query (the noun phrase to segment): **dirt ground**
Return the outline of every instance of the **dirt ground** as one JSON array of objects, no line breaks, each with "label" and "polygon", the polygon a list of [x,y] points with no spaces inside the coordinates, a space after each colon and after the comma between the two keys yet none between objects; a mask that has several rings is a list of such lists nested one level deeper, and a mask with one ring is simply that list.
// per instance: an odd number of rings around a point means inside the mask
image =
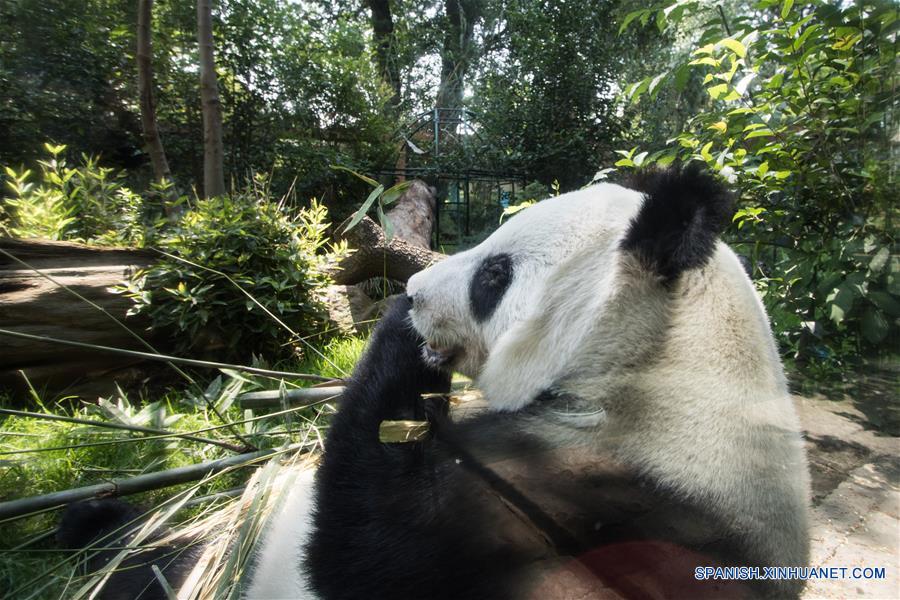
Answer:
[{"label": "dirt ground", "polygon": [[859,400],[832,400],[819,396],[795,398],[806,435],[811,470],[813,493],[811,566],[840,567],[883,567],[886,575],[885,579],[849,579],[809,581],[803,595],[805,599],[821,598],[834,599],[859,598],[900,599],[900,442],[897,436],[896,417],[898,398],[894,394],[882,392]]}]

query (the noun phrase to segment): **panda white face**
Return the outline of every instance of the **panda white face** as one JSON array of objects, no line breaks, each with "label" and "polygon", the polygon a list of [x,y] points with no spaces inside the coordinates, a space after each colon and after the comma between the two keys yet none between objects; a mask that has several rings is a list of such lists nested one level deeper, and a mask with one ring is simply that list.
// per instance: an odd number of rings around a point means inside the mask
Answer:
[{"label": "panda white face", "polygon": [[616,185],[603,184],[543,201],[516,215],[475,248],[452,256],[413,276],[408,282],[407,293],[413,299],[412,324],[426,340],[425,355],[434,364],[455,370],[473,378],[478,377],[487,359],[503,335],[516,323],[529,317],[537,307],[552,273],[560,269],[569,257],[585,246],[598,247],[614,252],[615,244],[640,206],[642,194]]}]

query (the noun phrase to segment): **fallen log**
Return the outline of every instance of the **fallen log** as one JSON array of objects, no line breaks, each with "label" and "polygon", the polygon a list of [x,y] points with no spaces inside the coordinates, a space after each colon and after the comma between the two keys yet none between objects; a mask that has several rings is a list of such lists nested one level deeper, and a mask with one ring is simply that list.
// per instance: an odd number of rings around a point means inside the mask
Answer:
[{"label": "fallen log", "polygon": [[[166,367],[155,367],[147,361],[159,360],[203,367],[208,366],[229,368],[291,378],[295,375],[168,356],[161,354],[169,349],[165,339],[152,334],[145,319],[126,315],[132,300],[110,290],[124,283],[135,270],[148,267],[160,258],[153,250],[95,247],[77,243],[0,237],[0,327],[5,333],[0,341],[0,387],[23,400],[28,397],[29,386],[48,396],[62,394],[94,397],[116,393],[116,384],[125,387],[142,381],[149,377],[171,379]],[[374,310],[364,311],[351,303],[346,311],[347,331],[353,331],[356,323],[376,317]],[[323,323],[323,330],[342,323]]]},{"label": "fallen log", "polygon": [[[103,248],[65,242],[0,238],[0,311],[0,328],[22,333],[127,349],[147,351],[147,346],[138,342],[137,336],[153,341],[146,332],[146,321],[125,315],[132,301],[109,290],[125,281],[133,271],[151,265],[157,257],[150,251],[124,248]],[[95,382],[101,379],[126,382],[142,375],[132,368],[142,360],[135,357],[100,354],[87,350],[62,350],[57,346],[22,338],[6,338],[0,345],[0,385],[19,393],[27,386],[19,370],[23,372],[37,390],[62,390],[77,381]],[[67,390],[77,394],[77,386]]]}]

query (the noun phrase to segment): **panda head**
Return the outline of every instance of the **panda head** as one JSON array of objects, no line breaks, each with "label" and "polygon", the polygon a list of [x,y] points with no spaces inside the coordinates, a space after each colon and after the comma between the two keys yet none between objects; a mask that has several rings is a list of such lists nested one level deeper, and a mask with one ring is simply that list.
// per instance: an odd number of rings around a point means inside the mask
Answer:
[{"label": "panda head", "polygon": [[640,203],[640,194],[611,184],[597,187],[543,201],[519,213],[476,247],[448,258],[413,276],[408,282],[407,291],[413,302],[412,319],[414,325],[427,341],[426,355],[432,362],[444,365],[471,377],[478,375],[491,349],[512,324],[525,318],[535,307],[549,275],[563,264],[566,258],[586,243],[612,242]]},{"label": "panda head", "polygon": [[477,247],[452,256],[411,277],[406,290],[413,302],[412,323],[426,341],[424,352],[428,361],[478,379],[490,404],[496,409],[515,410],[579,371],[609,368],[605,361],[637,360],[634,349],[647,346],[667,311],[666,304],[684,273],[707,265],[717,246],[716,239],[731,217],[731,198],[713,177],[692,166],[648,173],[636,186],[640,191],[611,184],[603,184],[546,200],[517,214]]}]

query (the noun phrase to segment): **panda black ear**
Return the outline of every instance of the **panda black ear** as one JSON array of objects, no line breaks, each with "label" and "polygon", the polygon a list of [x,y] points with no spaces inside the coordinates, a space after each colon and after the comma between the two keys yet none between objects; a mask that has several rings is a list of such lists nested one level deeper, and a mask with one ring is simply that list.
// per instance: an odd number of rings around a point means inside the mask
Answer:
[{"label": "panda black ear", "polygon": [[686,166],[673,166],[663,170],[644,170],[633,178],[628,186],[645,194],[645,199],[637,215],[633,220],[621,244],[623,250],[633,253],[649,268],[662,275],[667,283],[674,281],[683,271],[704,266],[714,252],[716,239],[729,223],[733,213],[733,196],[716,178],[697,163],[691,163]]}]

